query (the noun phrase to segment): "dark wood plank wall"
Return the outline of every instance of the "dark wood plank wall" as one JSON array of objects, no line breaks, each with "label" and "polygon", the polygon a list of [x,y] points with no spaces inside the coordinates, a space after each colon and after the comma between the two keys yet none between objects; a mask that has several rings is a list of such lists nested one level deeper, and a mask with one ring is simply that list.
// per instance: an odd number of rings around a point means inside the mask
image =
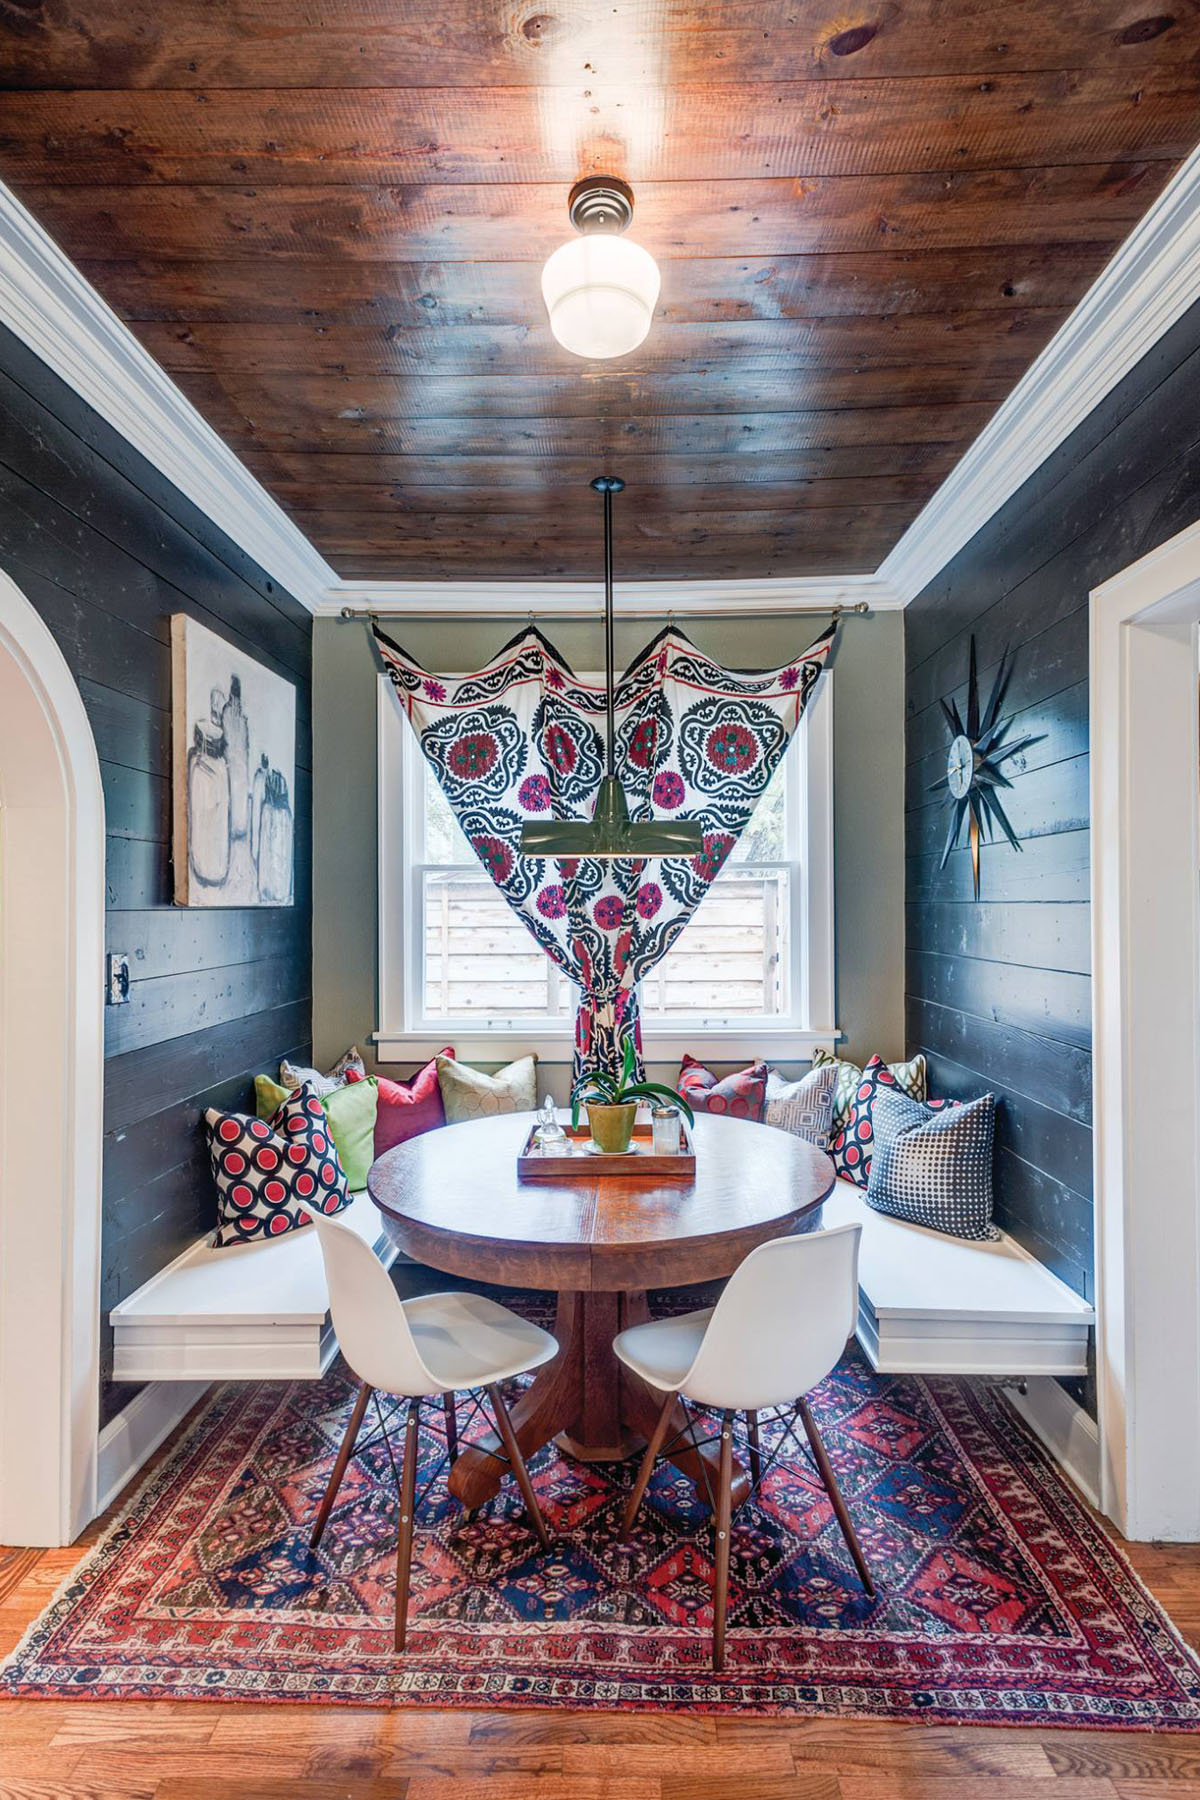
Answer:
[{"label": "dark wood plank wall", "polygon": [[[907,615],[907,1016],[909,1047],[929,1056],[931,1090],[966,1097],[991,1089],[998,1094],[997,1213],[1002,1225],[1078,1291],[1093,1294],[1089,821],[1088,594],[1096,585],[1200,517],[1200,306],[1193,308],[912,604]],[[1009,816],[1024,847],[1019,855],[1005,844],[983,848],[981,902],[972,900],[969,853],[962,848],[938,871],[947,813],[928,787],[944,772],[947,733],[937,702],[942,695],[965,700],[969,640],[975,635],[984,687],[1005,650],[1016,652],[1009,707],[1037,742],[1015,764]]]},{"label": "dark wood plank wall", "polygon": [[[101,1314],[154,1273],[215,1220],[201,1119],[205,1105],[246,1103],[253,1074],[290,1053],[307,1054],[311,1035],[311,838],[310,621],[306,612],[7,332],[0,331],[0,561],[52,630],[81,689],[97,743],[106,800],[108,943],[132,957],[132,1001],[107,1012]],[[173,908],[170,857],[170,615],[187,612],[297,684],[296,901],[294,908],[202,911]],[[111,1383],[111,1333],[104,1323],[101,1419],[113,1417],[137,1389]]]}]

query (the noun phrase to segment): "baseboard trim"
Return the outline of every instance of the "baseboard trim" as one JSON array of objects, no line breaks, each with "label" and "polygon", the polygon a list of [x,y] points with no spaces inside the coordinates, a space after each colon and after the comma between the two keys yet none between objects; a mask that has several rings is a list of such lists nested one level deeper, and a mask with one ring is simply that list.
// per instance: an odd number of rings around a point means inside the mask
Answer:
[{"label": "baseboard trim", "polygon": [[1007,1396],[1013,1407],[1091,1505],[1099,1511],[1100,1467],[1098,1423],[1075,1402],[1058,1381],[1051,1377],[1035,1377],[1028,1380],[1024,1394],[1014,1389],[1007,1389]]},{"label": "baseboard trim", "polygon": [[209,1384],[203,1381],[154,1381],[144,1386],[121,1412],[104,1427],[99,1435],[97,1457],[97,1514],[106,1510],[132,1478],[208,1389]]}]

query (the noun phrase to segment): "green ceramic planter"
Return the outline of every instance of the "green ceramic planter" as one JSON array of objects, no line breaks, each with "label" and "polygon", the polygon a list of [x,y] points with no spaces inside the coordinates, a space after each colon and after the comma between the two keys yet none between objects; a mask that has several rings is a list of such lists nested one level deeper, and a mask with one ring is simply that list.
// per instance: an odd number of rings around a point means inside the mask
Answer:
[{"label": "green ceramic planter", "polygon": [[604,1153],[619,1154],[629,1151],[637,1109],[636,1102],[612,1106],[588,1101],[587,1111],[592,1139]]}]

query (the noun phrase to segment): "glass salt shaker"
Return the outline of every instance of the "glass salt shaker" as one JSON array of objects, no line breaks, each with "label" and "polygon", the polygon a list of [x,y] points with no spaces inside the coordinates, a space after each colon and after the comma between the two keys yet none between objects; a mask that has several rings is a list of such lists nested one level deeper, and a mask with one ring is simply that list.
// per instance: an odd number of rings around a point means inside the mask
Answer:
[{"label": "glass salt shaker", "polygon": [[660,1105],[652,1107],[652,1136],[653,1150],[655,1154],[678,1154],[680,1146],[679,1114],[674,1107]]}]

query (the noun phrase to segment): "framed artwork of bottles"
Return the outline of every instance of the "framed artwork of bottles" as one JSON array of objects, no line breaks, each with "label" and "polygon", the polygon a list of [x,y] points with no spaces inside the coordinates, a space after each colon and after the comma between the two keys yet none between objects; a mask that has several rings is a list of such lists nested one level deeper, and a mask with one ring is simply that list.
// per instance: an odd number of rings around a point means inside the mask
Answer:
[{"label": "framed artwork of bottles", "polygon": [[210,907],[286,906],[294,902],[294,816],[296,691],[294,685],[183,613],[172,616],[173,830],[174,896],[176,905]]}]

